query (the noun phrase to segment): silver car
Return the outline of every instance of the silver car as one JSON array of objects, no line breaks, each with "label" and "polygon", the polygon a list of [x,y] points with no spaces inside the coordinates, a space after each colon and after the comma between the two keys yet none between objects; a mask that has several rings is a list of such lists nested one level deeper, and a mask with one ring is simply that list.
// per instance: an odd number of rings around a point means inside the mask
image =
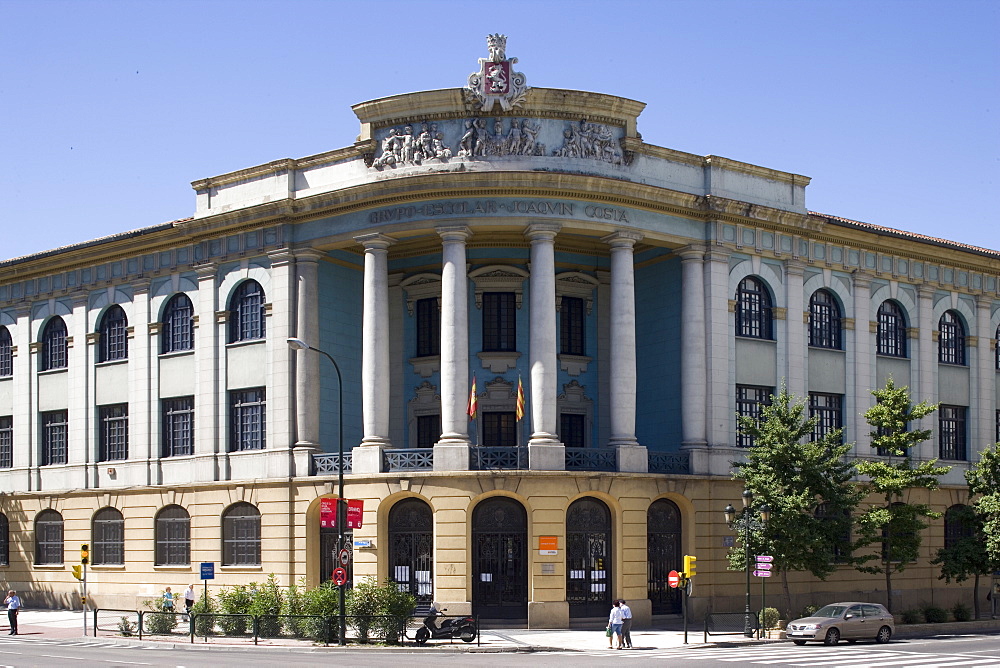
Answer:
[{"label": "silver car", "polygon": [[811,616],[794,620],[786,626],[786,636],[797,645],[803,645],[808,641],[821,641],[828,645],[835,645],[842,639],[852,643],[860,639],[873,639],[878,643],[888,643],[894,631],[894,618],[881,604],[858,602],[841,602],[827,605],[818,610]]}]

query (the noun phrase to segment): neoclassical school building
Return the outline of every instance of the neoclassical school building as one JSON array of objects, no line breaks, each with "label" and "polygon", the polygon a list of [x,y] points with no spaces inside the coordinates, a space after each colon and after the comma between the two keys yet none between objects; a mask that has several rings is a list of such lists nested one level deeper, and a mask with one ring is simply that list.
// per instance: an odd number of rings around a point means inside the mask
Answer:
[{"label": "neoclassical school building", "polygon": [[[1000,252],[809,211],[806,176],[711,155],[694,155],[644,143],[639,131],[642,102],[597,93],[529,87],[499,36],[490,36],[488,55],[462,87],[403,94],[357,104],[360,133],[339,149],[196,180],[193,213],[176,220],[0,263],[0,575],[33,606],[79,606],[78,583],[70,576],[82,543],[91,545],[88,591],[95,606],[132,608],[163,589],[198,582],[201,562],[215,563],[215,586],[277,578],[314,585],[332,577],[338,531],[321,511],[344,473],[345,498],[363,502],[362,525],[349,529],[352,579],[376,575],[457,611],[558,629],[578,618],[605,616],[613,598],[628,599],[639,623],[680,611],[680,597],[665,582],[686,553],[699,557],[691,610],[742,610],[743,573],[726,570],[726,553],[734,538],[722,510],[741,498],[730,468],[752,444],[736,432],[736,414],[754,415],[782,383],[809,403],[823,430],[841,427],[859,457],[875,457],[862,413],[888,377],[942,408],[925,421],[934,434],[914,455],[954,466],[938,492],[912,494],[942,512],[969,501],[962,474],[996,438]],[[946,516],[927,529],[920,559],[894,580],[903,609],[927,601],[948,605],[969,591],[940,581],[930,560],[951,535]],[[884,600],[884,580],[843,567],[826,581],[792,573],[797,606],[846,598]]]}]

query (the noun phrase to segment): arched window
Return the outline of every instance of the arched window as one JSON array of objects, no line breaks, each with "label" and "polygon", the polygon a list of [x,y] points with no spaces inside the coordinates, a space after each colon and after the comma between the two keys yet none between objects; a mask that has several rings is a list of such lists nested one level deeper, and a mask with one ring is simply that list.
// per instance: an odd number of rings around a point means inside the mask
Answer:
[{"label": "arched window", "polygon": [[188,512],[182,507],[178,505],[171,505],[163,508],[156,516],[154,524],[155,540],[155,565],[164,566],[185,566],[190,564],[190,518]]},{"label": "arched window", "polygon": [[95,513],[92,524],[93,560],[94,565],[121,565],[125,563],[124,556],[124,519],[120,511],[111,507],[107,507]]},{"label": "arched window", "polygon": [[418,603],[430,603],[433,598],[433,514],[429,505],[420,499],[410,498],[396,503],[389,512],[388,524],[390,546],[389,550],[390,568],[389,576],[397,585],[401,591],[407,591],[416,597]]},{"label": "arched window", "polygon": [[12,338],[7,327],[0,327],[0,377],[8,377],[13,375],[12,350]]},{"label": "arched window", "polygon": [[229,329],[229,343],[244,341],[263,339],[265,335],[265,296],[260,284],[253,280],[248,280],[241,283],[234,292],[230,302]]},{"label": "arched window", "polygon": [[906,323],[902,310],[895,302],[887,300],[880,305],[877,316],[877,354],[896,357],[907,357],[906,342],[907,338]]},{"label": "arched window", "polygon": [[261,564],[261,521],[260,514],[256,507],[249,503],[239,502],[229,507],[222,516],[223,542],[223,555],[222,566],[255,566]]},{"label": "arched window", "polygon": [[194,312],[192,302],[185,293],[179,293],[170,299],[164,309],[161,334],[161,353],[167,353],[190,350],[194,349]]},{"label": "arched window", "polygon": [[612,519],[610,511],[605,503],[593,497],[583,497],[573,502],[566,511],[566,595],[569,606],[570,617],[590,617],[599,615],[611,607],[613,581],[613,550],[611,542]]},{"label": "arched window", "polygon": [[841,314],[839,304],[828,290],[822,289],[814,292],[810,300],[809,331],[809,346],[833,349],[841,349]]},{"label": "arched window", "polygon": [[770,294],[763,282],[754,277],[746,277],[739,284],[736,296],[735,314],[736,336],[763,339],[773,339],[772,326],[772,304]]},{"label": "arched window", "polygon": [[680,569],[682,562],[682,524],[680,510],[674,502],[666,499],[659,499],[652,503],[647,512],[647,593],[652,605],[652,614],[675,614],[681,611],[681,592],[676,588],[669,587],[667,583],[669,571]]},{"label": "arched window", "polygon": [[965,539],[975,538],[978,534],[975,516],[971,508],[962,504],[956,504],[946,510],[944,518],[944,545],[945,549],[952,548]]},{"label": "arched window", "polygon": [[9,533],[9,522],[7,516],[0,512],[0,566],[10,566]]},{"label": "arched window", "polygon": [[43,331],[41,342],[42,346],[40,358],[40,370],[44,371],[52,369],[66,368],[68,364],[68,353],[67,330],[65,323],[60,317],[56,316],[49,320]]},{"label": "arched window", "polygon": [[958,314],[950,310],[941,315],[938,327],[939,332],[938,343],[939,363],[966,365],[965,344],[966,335],[964,325]]},{"label": "arched window", "polygon": [[102,317],[99,329],[100,335],[100,350],[99,361],[104,362],[127,359],[128,354],[127,345],[127,319],[124,311],[118,304],[109,308]]},{"label": "arched window", "polygon": [[35,536],[35,565],[63,565],[64,554],[63,537],[63,517],[56,511],[48,509],[39,513],[36,518],[34,530]]}]

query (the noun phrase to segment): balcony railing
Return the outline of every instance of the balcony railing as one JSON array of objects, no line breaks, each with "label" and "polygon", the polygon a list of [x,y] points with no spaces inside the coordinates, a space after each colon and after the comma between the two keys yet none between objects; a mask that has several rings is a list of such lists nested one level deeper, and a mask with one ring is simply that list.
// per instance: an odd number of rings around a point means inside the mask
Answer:
[{"label": "balcony railing", "polygon": [[667,474],[690,474],[690,458],[688,453],[664,452],[649,452],[649,462],[648,469],[650,473]]},{"label": "balcony railing", "polygon": [[471,470],[523,470],[528,469],[528,448],[524,446],[475,446],[471,449],[470,466]]},{"label": "balcony railing", "polygon": [[383,471],[388,472],[419,471],[424,470],[433,470],[433,448],[416,448],[412,449],[389,449],[384,451],[384,462]]},{"label": "balcony railing", "polygon": [[[339,470],[338,463],[340,455],[336,453],[331,454],[323,454],[313,455],[313,475],[337,474]],[[352,457],[351,453],[344,453],[344,473],[351,473],[352,469]]]},{"label": "balcony railing", "polygon": [[612,472],[617,471],[617,450],[610,448],[567,448],[565,450],[565,467],[567,471],[601,471]]}]

